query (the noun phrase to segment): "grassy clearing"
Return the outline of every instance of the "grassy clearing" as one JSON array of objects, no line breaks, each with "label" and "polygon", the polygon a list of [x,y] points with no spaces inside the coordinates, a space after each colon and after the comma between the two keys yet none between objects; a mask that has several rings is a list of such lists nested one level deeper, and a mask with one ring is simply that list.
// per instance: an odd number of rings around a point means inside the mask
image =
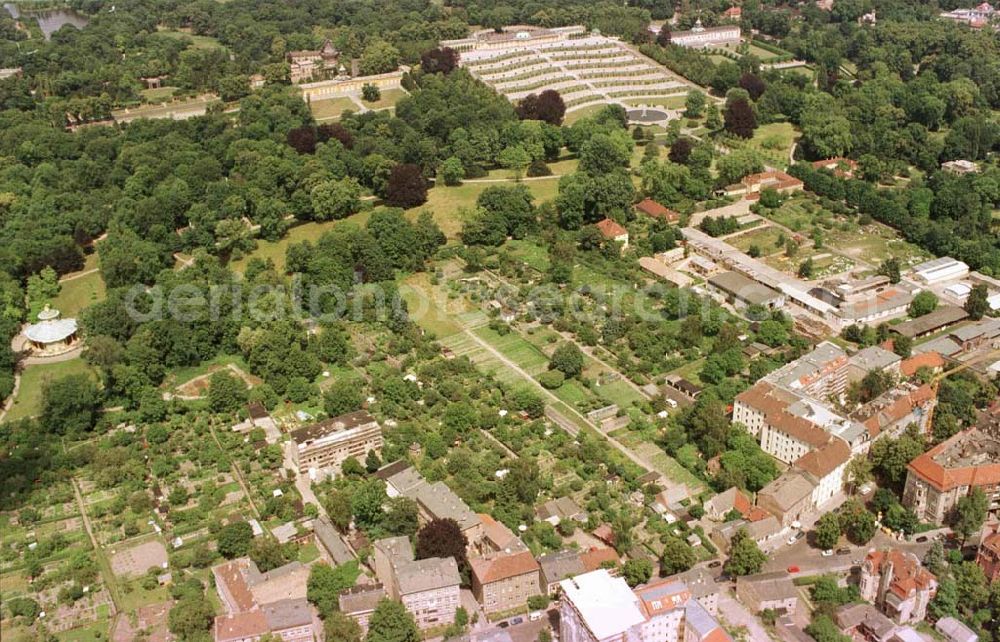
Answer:
[{"label": "grassy clearing", "polygon": [[406,278],[400,291],[406,303],[411,317],[419,326],[432,333],[440,340],[461,332],[462,328],[454,319],[460,314],[469,313],[469,308],[463,296],[449,300],[441,289],[433,286],[427,273],[417,273]]},{"label": "grassy clearing", "polygon": [[156,32],[161,35],[177,39],[185,40],[190,40],[194,49],[225,48],[218,39],[212,37],[197,35],[181,30],[160,29]]},{"label": "grassy clearing", "polygon": [[838,230],[828,235],[827,244],[854,258],[873,264],[877,264],[890,257],[898,257],[905,266],[912,266],[931,257],[928,252],[900,238],[895,230],[881,224],[876,223],[855,230],[847,231]]},{"label": "grassy clearing", "polygon": [[104,299],[106,294],[104,282],[99,272],[83,273],[96,268],[98,264],[97,255],[92,253],[88,258],[83,271],[74,274],[82,274],[73,279],[73,274],[67,276],[71,280],[63,280],[60,284],[60,292],[52,302],[52,306],[59,310],[64,317],[77,317],[84,308]]},{"label": "grassy clearing", "polygon": [[697,492],[704,487],[704,483],[692,473],[686,469],[655,444],[651,442],[648,436],[638,432],[624,428],[610,434],[611,436],[653,465],[656,470],[674,482],[685,484],[691,489]]},{"label": "grassy clearing", "polygon": [[686,94],[673,96],[654,98],[632,98],[624,100],[625,104],[632,106],[637,106],[642,105],[663,107],[669,109],[676,109],[685,108],[686,98]]},{"label": "grassy clearing", "polygon": [[791,123],[771,123],[757,128],[747,145],[761,153],[773,164],[783,168],[787,166],[792,147],[800,135]]},{"label": "grassy clearing", "polygon": [[356,112],[360,110],[357,104],[349,98],[343,97],[329,99],[312,101],[308,104],[316,121],[333,120],[339,118],[346,111],[350,110]]},{"label": "grassy clearing", "polygon": [[[513,180],[500,182],[484,182],[480,183],[466,182],[460,185],[451,187],[442,185],[432,188],[428,193],[428,199],[426,203],[410,210],[409,214],[414,217],[422,210],[428,209],[432,212],[434,219],[449,239],[456,238],[465,220],[462,210],[473,208],[478,197],[486,188],[495,185],[513,184]],[[553,176],[535,180],[526,180],[522,182],[535,197],[536,204],[555,198],[558,192],[558,177]]]},{"label": "grassy clearing", "polygon": [[321,222],[311,222],[298,225],[290,229],[283,238],[277,241],[259,240],[256,249],[243,258],[232,262],[231,266],[235,271],[243,273],[247,263],[252,258],[260,258],[273,261],[276,269],[280,273],[285,271],[285,256],[287,248],[290,244],[306,240],[316,241],[323,233],[344,222],[350,222],[362,227],[370,216],[370,212],[363,211],[341,220]]},{"label": "grassy clearing", "polygon": [[68,375],[85,373],[97,377],[89,365],[78,358],[49,364],[32,365],[25,368],[21,376],[20,387],[11,407],[3,421],[8,422],[35,416],[41,411],[41,404],[42,390],[48,382]]},{"label": "grassy clearing", "polygon": [[588,116],[591,116],[597,113],[607,105],[604,103],[598,103],[600,104],[589,105],[576,110],[567,112],[564,119],[564,124],[570,125],[579,120]]},{"label": "grassy clearing", "polygon": [[401,89],[392,88],[381,91],[381,95],[379,100],[372,103],[362,100],[363,104],[370,109],[375,110],[379,110],[394,107],[397,102],[408,94],[405,90]]},{"label": "grassy clearing", "polygon": [[726,242],[730,244],[744,252],[747,252],[750,246],[755,245],[760,249],[762,257],[782,250],[778,245],[778,240],[783,234],[782,230],[772,226],[760,227],[734,237],[727,238]]},{"label": "grassy clearing", "polygon": [[159,87],[161,88],[150,89],[146,89],[139,92],[142,97],[149,103],[160,103],[169,100],[179,88],[173,87]]}]

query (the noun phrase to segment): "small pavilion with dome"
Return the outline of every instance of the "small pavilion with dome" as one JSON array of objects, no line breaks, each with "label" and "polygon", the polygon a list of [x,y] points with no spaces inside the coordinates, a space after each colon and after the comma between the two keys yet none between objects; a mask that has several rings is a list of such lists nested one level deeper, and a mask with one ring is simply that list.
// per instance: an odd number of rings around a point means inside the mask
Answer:
[{"label": "small pavilion with dome", "polygon": [[59,311],[46,305],[44,309],[38,314],[38,322],[25,327],[23,333],[35,356],[54,356],[73,349],[77,341],[78,324],[75,318],[62,318]]}]

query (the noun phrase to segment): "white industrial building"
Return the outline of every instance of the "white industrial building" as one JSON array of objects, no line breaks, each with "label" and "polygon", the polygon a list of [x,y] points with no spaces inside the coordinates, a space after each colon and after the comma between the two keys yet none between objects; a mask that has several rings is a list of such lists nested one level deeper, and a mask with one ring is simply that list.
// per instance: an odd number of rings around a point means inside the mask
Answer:
[{"label": "white industrial building", "polygon": [[921,283],[928,285],[933,285],[963,278],[969,275],[970,269],[966,263],[949,257],[941,257],[936,259],[922,263],[914,267],[912,273],[914,279]]}]

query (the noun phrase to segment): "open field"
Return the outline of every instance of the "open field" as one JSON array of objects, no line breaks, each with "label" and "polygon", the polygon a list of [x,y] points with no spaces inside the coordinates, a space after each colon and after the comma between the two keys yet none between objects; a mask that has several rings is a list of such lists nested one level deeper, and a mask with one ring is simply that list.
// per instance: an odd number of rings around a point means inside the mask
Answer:
[{"label": "open field", "polygon": [[564,119],[564,124],[570,125],[579,120],[597,113],[606,106],[607,103],[600,103],[598,104],[590,105],[573,111],[567,112]]},{"label": "open field", "polygon": [[769,163],[783,168],[787,166],[792,147],[800,135],[791,123],[771,123],[759,127],[755,130],[752,138],[747,142],[747,146],[763,154]]},{"label": "open field", "polygon": [[647,461],[654,465],[656,470],[672,481],[685,484],[694,492],[698,492],[704,488],[704,483],[665,452],[658,446],[652,443],[641,433],[624,428],[611,433],[612,437],[641,456]]},{"label": "open field", "polygon": [[737,248],[746,253],[751,246],[756,246],[760,251],[762,256],[766,256],[783,250],[783,243],[780,248],[778,242],[784,234],[782,230],[770,225],[758,227],[747,232],[738,235],[727,237],[725,241]]},{"label": "open field", "polygon": [[96,376],[90,366],[80,359],[77,358],[55,363],[34,365],[26,367],[21,375],[20,387],[11,407],[3,421],[8,422],[35,416],[41,411],[41,404],[42,390],[46,383],[52,380],[73,374],[87,373]]},{"label": "open field", "polygon": [[139,92],[142,97],[149,103],[161,103],[172,98],[178,88],[174,87],[161,87],[154,89],[146,89]]},{"label": "open field", "polygon": [[360,110],[357,104],[349,98],[345,97],[340,97],[331,99],[312,101],[309,103],[313,116],[317,121],[332,120],[339,118],[344,112],[350,110],[356,112]]},{"label": "open field", "polygon": [[83,309],[105,298],[105,285],[99,272],[85,273],[98,268],[98,259],[96,253],[88,256],[83,269],[79,272],[66,275],[60,283],[60,291],[50,305],[59,310],[64,317],[77,317]]},{"label": "open field", "polygon": [[379,110],[394,107],[399,100],[408,94],[404,89],[385,89],[381,91],[381,96],[379,100],[372,103],[362,100],[362,104],[373,110]]},{"label": "open field", "polygon": [[157,34],[178,39],[187,39],[193,42],[193,48],[198,49],[221,48],[224,46],[215,38],[207,36],[195,35],[182,30],[158,29]]},{"label": "open field", "polygon": [[470,308],[463,296],[450,299],[439,289],[432,286],[430,276],[426,273],[415,273],[404,280],[400,291],[407,306],[412,319],[420,326],[440,339],[459,333],[463,328],[454,320],[458,315],[470,312]]},{"label": "open field", "polygon": [[[425,209],[432,211],[435,220],[445,234],[450,238],[456,238],[464,221],[460,209],[474,207],[477,198],[484,190],[492,185],[512,184],[513,180],[502,182],[478,183],[466,182],[457,186],[448,186],[440,185],[429,190],[427,202],[408,211],[413,216]],[[557,176],[526,180],[522,182],[534,196],[536,205],[544,201],[554,199],[558,192],[558,177]]]},{"label": "open field", "polygon": [[250,258],[260,258],[273,261],[276,268],[279,272],[283,272],[285,268],[285,255],[287,247],[291,244],[306,240],[316,240],[325,232],[342,223],[350,222],[362,227],[366,222],[371,214],[367,210],[338,221],[311,222],[298,225],[289,229],[281,239],[277,241],[258,240],[257,248],[241,259],[232,263],[231,267],[238,272],[242,272]]},{"label": "open field", "polygon": [[897,232],[887,226],[877,223],[849,231],[836,230],[828,235],[827,244],[837,248],[846,254],[862,261],[875,265],[890,257],[898,257],[904,266],[911,266],[930,258],[930,253],[900,238]]},{"label": "open field", "polygon": [[685,107],[687,97],[686,94],[676,96],[653,98],[643,98],[627,99],[624,101],[627,105],[636,106],[640,105],[657,106],[672,109],[679,109]]}]

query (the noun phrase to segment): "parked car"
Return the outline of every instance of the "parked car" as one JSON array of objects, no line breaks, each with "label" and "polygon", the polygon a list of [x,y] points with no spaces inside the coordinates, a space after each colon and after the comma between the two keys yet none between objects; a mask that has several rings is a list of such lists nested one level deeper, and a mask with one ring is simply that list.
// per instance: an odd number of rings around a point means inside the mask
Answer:
[{"label": "parked car", "polygon": [[796,565],[792,565],[787,568],[787,572],[792,574],[800,572],[800,568]]},{"label": "parked car", "polygon": [[803,531],[798,531],[800,532],[793,534],[787,541],[787,545],[791,545],[795,543],[805,535]]},{"label": "parked car", "polygon": [[866,483],[860,487],[859,492],[860,494],[865,495],[869,494],[874,488],[871,483]]},{"label": "parked car", "polygon": [[708,568],[717,568],[721,566],[722,562],[718,560],[716,560],[711,562],[708,566]]},{"label": "parked car", "polygon": [[918,536],[915,541],[918,543],[923,543],[928,541],[928,537],[926,536]]},{"label": "parked car", "polygon": [[845,547],[846,548],[840,548],[836,550],[836,554],[839,555],[847,555],[851,554],[851,550],[850,549]]},{"label": "parked car", "polygon": [[537,621],[541,619],[542,617],[542,612],[540,611],[533,611],[529,616],[529,620],[532,621]]},{"label": "parked car", "polygon": [[524,621],[523,617],[515,617],[510,620],[511,625],[518,625],[523,623]]},{"label": "parked car", "polygon": [[500,621],[497,626],[502,629],[508,628],[511,624],[507,621]]},{"label": "parked car", "polygon": [[821,552],[822,557],[829,557],[833,555],[834,551],[831,549],[827,549]]}]

